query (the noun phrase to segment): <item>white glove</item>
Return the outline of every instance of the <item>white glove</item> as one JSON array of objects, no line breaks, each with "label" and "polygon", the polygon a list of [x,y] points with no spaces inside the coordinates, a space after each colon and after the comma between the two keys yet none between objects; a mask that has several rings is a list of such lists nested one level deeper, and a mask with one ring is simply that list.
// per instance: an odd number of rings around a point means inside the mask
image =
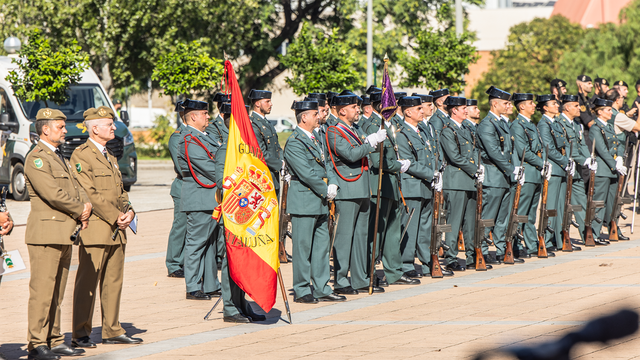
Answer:
[{"label": "white glove", "polygon": [[519,182],[520,185],[523,186],[525,182],[525,175],[523,171],[522,177]]},{"label": "white glove", "polygon": [[286,164],[284,160],[282,162],[282,166],[280,170],[280,172],[281,176],[285,176],[286,170]]},{"label": "white glove", "polygon": [[337,185],[333,184],[329,184],[331,185],[328,185],[327,194],[327,199],[329,200],[333,200],[337,195]]},{"label": "white glove", "polygon": [[616,169],[617,169],[622,166],[623,166],[623,159],[622,157],[618,157],[615,159],[616,163]]},{"label": "white glove", "polygon": [[409,160],[398,160],[401,164],[401,173],[405,173],[409,168],[411,164],[411,161]]},{"label": "white glove", "polygon": [[548,163],[545,163],[542,170],[541,171],[541,175],[545,177],[547,181],[549,181],[551,177],[552,173],[552,167],[551,163],[547,162]]},{"label": "white glove", "polygon": [[566,168],[565,167],[565,171],[569,172],[573,177],[575,174],[575,164],[574,160],[569,160],[569,162]]},{"label": "white glove", "polygon": [[442,191],[443,185],[443,179],[440,172],[436,171],[434,174],[434,177],[432,183],[432,188],[437,192]]},{"label": "white glove", "polygon": [[288,184],[289,183],[291,179],[291,176],[288,172],[285,176],[284,174],[284,182],[285,180]]},{"label": "white glove", "polygon": [[366,137],[365,141],[375,148],[377,145],[385,140],[387,136],[387,134],[386,130],[381,128],[378,132],[372,134]]},{"label": "white glove", "polygon": [[483,183],[483,182],[485,178],[485,170],[484,165],[480,165],[476,174],[477,180],[479,183]]},{"label": "white glove", "polygon": [[[623,165],[621,161],[616,163],[616,171],[620,174],[624,176],[628,175],[627,174],[627,168]],[[615,160],[622,159],[620,158],[619,158]]]},{"label": "white glove", "polygon": [[597,171],[598,166],[596,161],[589,157],[589,158],[586,159],[583,165],[584,166],[588,167],[591,171]]}]

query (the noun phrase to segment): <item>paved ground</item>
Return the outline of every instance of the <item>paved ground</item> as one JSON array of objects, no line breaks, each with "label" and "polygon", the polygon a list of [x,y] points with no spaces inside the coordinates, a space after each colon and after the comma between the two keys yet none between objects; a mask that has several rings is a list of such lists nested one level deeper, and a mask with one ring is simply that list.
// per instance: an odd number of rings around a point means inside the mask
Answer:
[{"label": "paved ground", "polygon": [[[282,269],[293,317],[293,325],[287,324],[281,295],[264,324],[232,325],[223,322],[220,308],[215,310],[210,321],[202,320],[214,301],[186,301],[183,280],[167,278],[164,263],[166,241],[172,218],[172,210],[140,212],[139,234],[130,237],[120,318],[128,333],[143,338],[144,344],[136,346],[101,345],[87,352],[85,358],[100,359],[247,359],[260,358],[349,359],[361,357],[400,359],[410,358],[445,359],[472,358],[478,351],[516,344],[545,342],[576,328],[588,319],[626,307],[638,310],[640,302],[640,243],[638,226],[631,241],[621,241],[606,247],[589,248],[579,252],[558,254],[557,258],[528,260],[525,264],[512,266],[502,265],[486,272],[469,271],[446,279],[424,279],[420,286],[391,286],[385,294],[352,296],[347,302],[336,304],[303,305],[294,303],[291,290],[291,264],[284,264]],[[11,359],[26,358],[26,329],[29,270],[5,276],[0,287],[0,351]],[[606,344],[582,346],[575,349],[574,356],[581,359],[625,359],[640,358],[640,335],[636,335]],[[170,208],[169,190],[170,171],[148,169],[151,176],[132,189],[131,196],[150,207],[155,203]],[[63,310],[63,330],[70,336],[72,288],[77,258],[74,254]],[[24,257],[28,255],[23,241],[25,226],[17,226],[13,234],[6,239],[8,249],[18,248]],[[100,342],[99,304],[94,319],[93,341]],[[623,232],[629,235],[629,227],[625,226]]]}]

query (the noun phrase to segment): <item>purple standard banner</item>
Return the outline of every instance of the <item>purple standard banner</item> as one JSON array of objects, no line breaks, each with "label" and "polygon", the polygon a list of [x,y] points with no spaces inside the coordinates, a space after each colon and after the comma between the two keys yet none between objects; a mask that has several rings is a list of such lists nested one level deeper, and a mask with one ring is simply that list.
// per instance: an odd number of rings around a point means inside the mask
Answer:
[{"label": "purple standard banner", "polygon": [[388,72],[387,61],[385,61],[384,71],[382,83],[381,114],[384,121],[388,121],[394,115],[397,108],[397,104],[392,86]]}]

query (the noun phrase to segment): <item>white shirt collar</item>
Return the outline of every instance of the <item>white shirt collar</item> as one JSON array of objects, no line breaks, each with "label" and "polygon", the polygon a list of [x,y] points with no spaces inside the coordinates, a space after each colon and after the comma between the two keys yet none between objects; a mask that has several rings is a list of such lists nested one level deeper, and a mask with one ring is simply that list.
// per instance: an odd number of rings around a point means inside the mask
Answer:
[{"label": "white shirt collar", "polygon": [[405,122],[405,125],[409,126],[409,127],[417,133],[419,133],[419,129],[416,127],[407,122]]},{"label": "white shirt collar", "polygon": [[527,122],[531,122],[531,120],[527,117],[521,114],[519,115],[527,121]]},{"label": "white shirt collar", "polygon": [[542,115],[547,118],[548,119],[550,120],[548,121],[554,122],[555,120],[547,115],[546,114]]},{"label": "white shirt collar", "polygon": [[92,142],[98,149],[101,153],[103,153],[105,148],[106,147],[98,143],[94,140],[91,138],[89,138],[90,142],[91,140]]},{"label": "white shirt collar", "polygon": [[469,119],[466,119],[467,121],[475,127],[477,124],[473,121]]},{"label": "white shirt collar", "polygon": [[315,135],[314,135],[310,132],[306,130],[301,127],[298,127],[301,131],[311,139],[313,140],[315,137]]},{"label": "white shirt collar", "polygon": [[572,120],[567,117],[566,114],[562,113],[561,114],[567,121],[572,122]]},{"label": "white shirt collar", "polygon": [[55,152],[57,148],[42,139],[39,140],[40,143],[45,145],[51,149],[51,150]]},{"label": "white shirt collar", "polygon": [[462,122],[460,123],[458,123],[450,117],[449,118],[450,120],[460,128],[462,128]]},{"label": "white shirt collar", "polygon": [[403,120],[404,120],[404,118],[403,114],[399,112],[400,113],[395,114],[398,116]]},{"label": "white shirt collar", "polygon": [[206,132],[203,132],[194,127],[190,125],[186,125],[189,127],[204,135],[208,135],[207,134]]},{"label": "white shirt collar", "polygon": [[604,121],[598,117],[597,119],[605,126],[606,126],[609,124],[605,121]]},{"label": "white shirt collar", "polygon": [[503,120],[507,123],[509,122],[509,118],[503,115],[501,117],[502,121]]},{"label": "white shirt collar", "polygon": [[496,119],[501,119],[501,117],[496,115],[496,114],[491,111],[488,112],[493,115]]},{"label": "white shirt collar", "polygon": [[438,108],[436,111],[438,111],[443,115],[444,115],[448,117],[448,113],[447,115],[445,112]]},{"label": "white shirt collar", "polygon": [[266,117],[260,114],[255,111],[251,112],[256,115],[262,119],[266,119],[264,118]]},{"label": "white shirt collar", "polygon": [[384,121],[385,124],[389,129],[392,125],[393,124],[389,121]]}]

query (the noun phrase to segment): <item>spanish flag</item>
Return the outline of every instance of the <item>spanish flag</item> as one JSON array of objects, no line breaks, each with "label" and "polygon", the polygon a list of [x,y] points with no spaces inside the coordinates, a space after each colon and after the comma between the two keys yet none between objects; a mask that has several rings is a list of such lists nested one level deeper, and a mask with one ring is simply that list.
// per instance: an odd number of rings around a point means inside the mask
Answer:
[{"label": "spanish flag", "polygon": [[224,219],[227,255],[230,275],[234,282],[258,304],[265,312],[269,312],[275,303],[277,284],[277,273],[280,265],[278,255],[279,210],[275,187],[252,128],[233,67],[227,59],[225,63],[225,78],[227,88],[231,90],[231,116],[224,171],[222,213]]}]

